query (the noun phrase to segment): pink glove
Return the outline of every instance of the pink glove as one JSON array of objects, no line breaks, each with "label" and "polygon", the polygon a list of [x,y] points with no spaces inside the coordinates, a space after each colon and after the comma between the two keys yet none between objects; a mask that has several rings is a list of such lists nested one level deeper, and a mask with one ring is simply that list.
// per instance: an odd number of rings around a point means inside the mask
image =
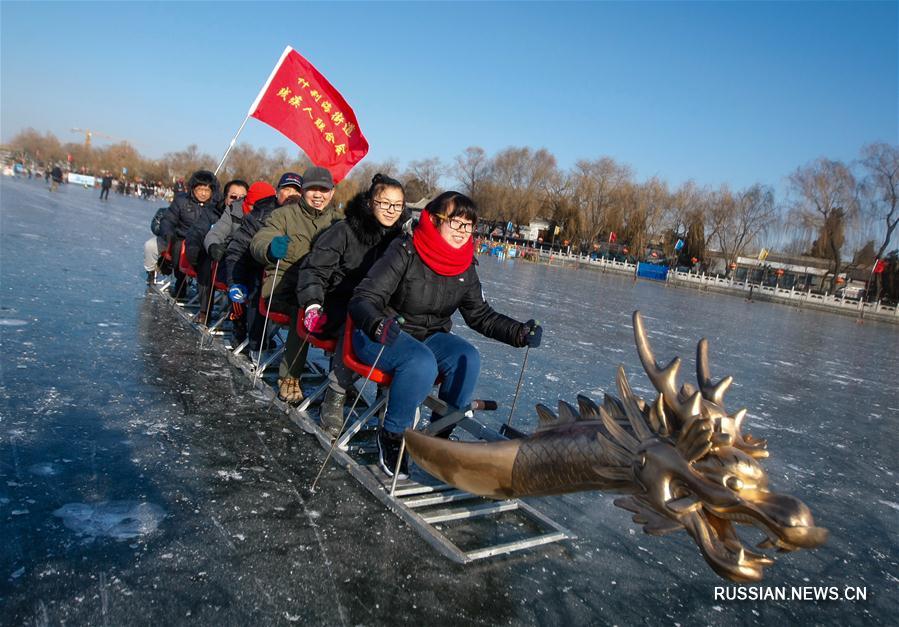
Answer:
[{"label": "pink glove", "polygon": [[319,305],[313,305],[306,309],[304,320],[304,325],[307,330],[312,333],[321,333],[327,322],[327,317]]}]

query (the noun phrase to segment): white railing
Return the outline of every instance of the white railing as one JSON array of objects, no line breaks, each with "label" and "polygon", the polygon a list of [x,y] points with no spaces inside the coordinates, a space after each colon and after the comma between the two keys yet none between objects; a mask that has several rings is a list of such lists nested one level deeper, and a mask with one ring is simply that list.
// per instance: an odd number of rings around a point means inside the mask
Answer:
[{"label": "white railing", "polygon": [[[683,283],[698,286],[706,285],[739,292],[756,292],[781,300],[794,303],[810,302],[818,306],[825,306],[840,310],[855,310],[895,316],[899,319],[899,307],[884,306],[878,302],[872,303],[826,294],[817,294],[807,291],[754,284],[714,275],[669,271],[668,280],[675,283]],[[609,269],[624,273],[635,274],[637,265],[631,263],[602,258],[592,259],[588,256],[562,253],[551,253],[540,250],[539,255],[542,260],[553,261],[572,262]]]}]

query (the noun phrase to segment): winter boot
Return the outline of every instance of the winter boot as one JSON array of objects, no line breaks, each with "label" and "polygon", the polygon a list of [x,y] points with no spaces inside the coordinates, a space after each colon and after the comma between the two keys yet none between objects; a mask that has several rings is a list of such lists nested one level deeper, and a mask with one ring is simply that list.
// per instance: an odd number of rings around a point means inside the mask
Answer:
[{"label": "winter boot", "polygon": [[303,396],[299,379],[295,377],[288,376],[278,380],[279,388],[278,398],[282,401],[291,404],[297,404],[303,400]]},{"label": "winter boot", "polygon": [[344,420],[344,416],[343,407],[346,395],[345,393],[339,392],[328,386],[320,408],[320,420],[322,429],[335,438],[339,436],[343,426]]},{"label": "winter boot", "polygon": [[147,271],[146,281],[148,286],[153,286],[155,283],[156,278],[155,275],[155,271]]},{"label": "winter boot", "polygon": [[[394,434],[381,427],[378,432],[378,437],[379,465],[388,477],[393,477],[397,464],[403,439],[402,434]],[[402,479],[408,479],[408,468],[407,455],[404,454],[397,478]]]}]

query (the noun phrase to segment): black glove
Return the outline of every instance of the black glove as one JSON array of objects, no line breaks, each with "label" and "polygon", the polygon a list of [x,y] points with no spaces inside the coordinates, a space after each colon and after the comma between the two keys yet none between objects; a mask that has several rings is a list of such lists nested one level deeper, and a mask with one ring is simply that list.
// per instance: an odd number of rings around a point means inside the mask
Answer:
[{"label": "black glove", "polygon": [[216,243],[209,246],[208,253],[212,260],[216,261],[220,261],[223,257],[226,251],[226,247],[224,244]]},{"label": "black glove", "polygon": [[400,329],[401,321],[396,318],[390,317],[382,320],[375,329],[373,340],[385,345],[392,345],[400,335]]},{"label": "black glove", "polygon": [[518,338],[519,345],[532,347],[536,348],[540,345],[543,331],[542,327],[539,323],[532,319],[522,325],[519,331]]}]

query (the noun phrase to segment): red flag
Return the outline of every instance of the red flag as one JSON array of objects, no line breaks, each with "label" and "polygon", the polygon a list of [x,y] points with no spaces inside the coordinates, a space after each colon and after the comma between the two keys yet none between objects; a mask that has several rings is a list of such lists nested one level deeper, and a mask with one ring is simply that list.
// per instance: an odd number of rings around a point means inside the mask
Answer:
[{"label": "red flag", "polygon": [[288,46],[249,111],[249,115],[273,127],[303,149],[314,164],[329,169],[336,184],[367,154],[369,146],[360,129],[353,110],[336,89],[300,54]]},{"label": "red flag", "polygon": [[609,243],[615,243],[617,240],[617,236],[615,232],[610,232],[609,239]]},{"label": "red flag", "polygon": [[876,262],[873,269],[873,273],[875,274],[879,274],[884,272],[885,268],[885,261],[881,259]]}]

